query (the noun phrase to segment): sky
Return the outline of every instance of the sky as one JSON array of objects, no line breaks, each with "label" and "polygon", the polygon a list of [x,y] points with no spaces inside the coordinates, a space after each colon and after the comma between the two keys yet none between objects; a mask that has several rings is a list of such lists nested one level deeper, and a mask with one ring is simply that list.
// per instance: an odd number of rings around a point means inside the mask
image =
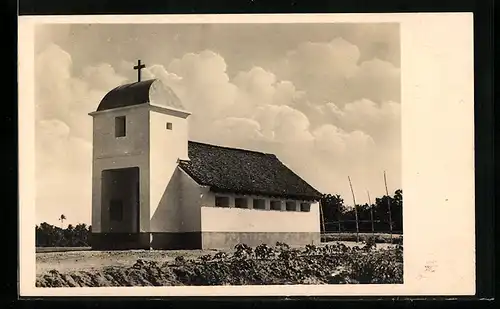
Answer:
[{"label": "sky", "polygon": [[136,81],[137,72],[132,68],[139,58],[147,66],[142,72],[143,79],[158,78],[172,88],[192,114],[189,118],[189,140],[275,153],[282,162],[323,193],[340,194],[348,205],[354,204],[347,177],[351,177],[357,205],[368,202],[368,190],[372,199],[385,193],[383,173],[387,173],[388,189],[390,194],[401,187],[401,130],[400,37],[398,24],[82,24],[38,25],[35,33],[36,177],[36,221],[57,224],[61,213],[67,217],[66,224],[91,223],[92,118],[88,114],[96,109],[100,101],[108,91],[124,83]]}]

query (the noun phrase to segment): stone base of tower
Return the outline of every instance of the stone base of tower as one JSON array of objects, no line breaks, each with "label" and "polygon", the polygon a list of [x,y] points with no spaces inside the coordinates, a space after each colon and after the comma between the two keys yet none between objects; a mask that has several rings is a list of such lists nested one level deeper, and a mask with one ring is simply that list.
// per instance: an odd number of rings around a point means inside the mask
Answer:
[{"label": "stone base of tower", "polygon": [[173,250],[180,250],[201,249],[201,233],[199,232],[178,233],[170,232],[159,232],[151,233],[145,232],[143,233],[92,233],[90,242],[93,250],[136,250],[140,249]]},{"label": "stone base of tower", "polygon": [[92,233],[90,241],[92,249],[95,250],[120,250],[143,249],[150,249],[150,237],[149,233]]}]

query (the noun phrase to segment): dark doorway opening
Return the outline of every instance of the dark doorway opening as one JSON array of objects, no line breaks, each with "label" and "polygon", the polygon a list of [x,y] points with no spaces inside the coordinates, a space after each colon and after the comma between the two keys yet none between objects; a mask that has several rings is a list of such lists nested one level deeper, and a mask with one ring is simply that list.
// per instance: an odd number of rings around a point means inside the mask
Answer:
[{"label": "dark doorway opening", "polygon": [[139,233],[140,229],[140,208],[139,167],[130,167],[132,168],[114,169],[102,170],[101,206],[101,219],[102,231],[106,233]]}]

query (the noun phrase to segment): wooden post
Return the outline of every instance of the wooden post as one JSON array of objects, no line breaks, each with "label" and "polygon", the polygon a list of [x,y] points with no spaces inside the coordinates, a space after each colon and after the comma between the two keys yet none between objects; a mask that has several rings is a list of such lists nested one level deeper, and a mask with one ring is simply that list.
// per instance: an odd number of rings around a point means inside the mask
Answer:
[{"label": "wooden post", "polygon": [[353,189],[351,181],[349,175],[348,177],[349,183],[353,198],[354,206],[355,215],[356,223],[356,242],[359,242],[359,227],[358,216],[357,209],[354,192]]},{"label": "wooden post", "polygon": [[325,224],[324,213],[322,208],[322,204],[320,199],[319,203],[320,213],[321,221],[324,235],[325,234],[326,234]]},{"label": "wooden post", "polygon": [[374,226],[373,209],[373,204],[372,206],[370,195],[368,189],[367,191],[369,204],[370,206],[371,223],[372,232],[372,236],[374,236]]},{"label": "wooden post", "polygon": [[341,207],[339,203],[337,211],[337,217],[338,229],[338,233],[341,233],[341,220],[342,216]]},{"label": "wooden post", "polygon": [[390,235],[391,245],[393,242],[392,220],[391,207],[390,199],[388,191],[386,176],[386,172],[384,170],[384,179],[385,187],[386,191],[388,208],[389,220]]}]

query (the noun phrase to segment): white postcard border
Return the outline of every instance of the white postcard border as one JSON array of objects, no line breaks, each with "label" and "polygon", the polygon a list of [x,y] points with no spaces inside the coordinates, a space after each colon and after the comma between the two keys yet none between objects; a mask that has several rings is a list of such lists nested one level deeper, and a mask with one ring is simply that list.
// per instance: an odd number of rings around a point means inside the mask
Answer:
[{"label": "white postcard border", "polygon": [[[19,16],[19,202],[20,246],[19,283],[21,296],[287,296],[442,295],[475,295],[474,142],[473,118],[474,112],[473,81],[473,13],[422,13],[418,14],[309,14],[267,15],[208,15],[50,16]],[[324,23],[352,23],[397,22],[401,27],[402,128],[404,212],[404,285],[328,285],[175,287],[35,288],[35,204],[34,81],[34,27],[38,23]]]}]

